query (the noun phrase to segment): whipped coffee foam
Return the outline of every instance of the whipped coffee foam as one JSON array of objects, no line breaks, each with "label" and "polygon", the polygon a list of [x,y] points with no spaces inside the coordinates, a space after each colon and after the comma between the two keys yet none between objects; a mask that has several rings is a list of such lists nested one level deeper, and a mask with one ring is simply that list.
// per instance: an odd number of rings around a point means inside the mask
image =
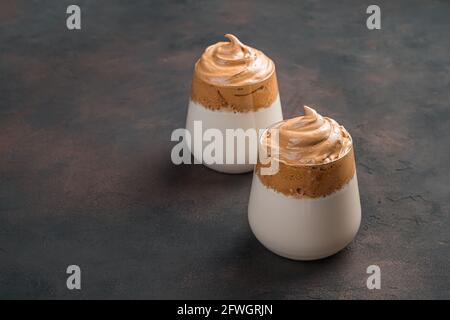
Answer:
[{"label": "whipped coffee foam", "polygon": [[208,47],[203,54],[200,60],[196,63],[195,71],[202,80],[209,83],[221,86],[225,85],[230,86],[241,86],[253,84],[260,82],[268,78],[274,72],[275,68],[274,64],[271,59],[258,50],[241,43],[238,38],[230,34],[225,35],[231,42],[219,42]]},{"label": "whipped coffee foam", "polygon": [[278,139],[272,139],[271,130],[267,130],[261,138],[261,147],[272,153],[268,156],[279,163],[279,171],[273,175],[261,175],[261,168],[270,166],[257,161],[256,173],[264,185],[286,195],[301,198],[314,198],[326,196],[340,189],[349,182],[355,173],[355,163],[351,137],[345,129],[334,120],[320,115],[314,109],[304,106],[305,115],[274,124],[269,129],[278,130]]},{"label": "whipped coffee foam", "polygon": [[244,44],[233,35],[228,34],[224,35],[230,42],[219,42],[208,47],[197,62],[194,71],[191,96],[192,100],[211,110],[226,110],[241,113],[255,111],[261,108],[267,108],[278,98],[278,88],[274,62],[262,52]]},{"label": "whipped coffee foam", "polygon": [[323,117],[310,107],[304,106],[305,115],[284,121],[272,127],[279,130],[279,137],[278,141],[271,141],[270,136],[266,138],[266,143],[274,149],[271,150],[278,150],[279,160],[290,165],[327,163],[340,158],[348,152],[352,145],[351,137],[343,126],[339,125],[336,121],[330,118]]}]

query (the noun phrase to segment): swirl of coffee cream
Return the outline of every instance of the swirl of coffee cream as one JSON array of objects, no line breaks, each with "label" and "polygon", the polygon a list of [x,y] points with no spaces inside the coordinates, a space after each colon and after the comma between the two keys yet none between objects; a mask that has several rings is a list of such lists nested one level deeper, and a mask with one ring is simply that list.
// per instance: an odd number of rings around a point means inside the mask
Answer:
[{"label": "swirl of coffee cream", "polygon": [[273,61],[260,51],[241,43],[238,38],[230,34],[225,35],[231,42],[219,42],[208,47],[196,64],[195,71],[199,78],[208,83],[218,86],[243,86],[256,84],[270,77],[273,73],[275,69]]},{"label": "swirl of coffee cream", "polygon": [[287,120],[280,123],[272,128],[279,129],[279,140],[277,145],[276,141],[267,141],[276,152],[281,162],[288,165],[309,164],[319,164],[328,163],[341,158],[352,148],[352,141],[350,136],[343,126],[339,125],[336,121],[330,118],[322,116],[310,107],[304,106],[305,115]]}]

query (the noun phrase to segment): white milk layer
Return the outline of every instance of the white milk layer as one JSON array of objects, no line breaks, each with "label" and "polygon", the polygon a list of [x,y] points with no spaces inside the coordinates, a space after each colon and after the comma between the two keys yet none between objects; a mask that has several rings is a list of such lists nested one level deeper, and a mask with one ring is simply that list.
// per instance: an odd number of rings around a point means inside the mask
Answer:
[{"label": "white milk layer", "polygon": [[356,172],[351,181],[342,188],[330,195],[324,197],[311,199],[307,198],[301,199],[286,196],[262,184],[258,176],[254,174],[248,209],[248,215],[250,226],[257,239],[267,248],[277,254],[294,260],[311,260],[323,258],[336,253],[349,244],[355,236],[359,228],[361,219],[361,209]]},{"label": "white milk layer", "polygon": [[269,107],[256,110],[258,111],[241,113],[219,110],[211,110],[196,102],[190,99],[186,123],[186,128],[190,133],[192,138],[191,151],[195,158],[210,168],[220,172],[231,173],[240,173],[249,172],[253,170],[255,162],[249,160],[257,158],[257,140],[254,145],[250,146],[247,140],[244,150],[237,148],[237,143],[235,143],[234,153],[237,160],[237,152],[244,152],[246,161],[242,164],[237,164],[236,160],[233,164],[225,164],[226,154],[225,150],[227,141],[223,142],[223,164],[214,163],[209,165],[203,161],[203,151],[210,142],[204,142],[196,149],[194,141],[203,137],[194,135],[194,121],[202,121],[202,130],[203,134],[207,129],[218,129],[222,134],[225,140],[226,134],[225,129],[243,129],[244,131],[250,129],[256,129],[256,134],[260,129],[264,129],[276,122],[283,120],[280,99],[278,95],[276,99]]}]

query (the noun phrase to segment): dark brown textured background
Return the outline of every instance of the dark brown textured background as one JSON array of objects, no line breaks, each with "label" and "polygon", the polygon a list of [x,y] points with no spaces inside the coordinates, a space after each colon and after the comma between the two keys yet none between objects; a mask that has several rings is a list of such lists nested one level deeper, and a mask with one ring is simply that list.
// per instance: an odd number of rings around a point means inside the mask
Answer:
[{"label": "dark brown textured background", "polygon": [[[450,108],[450,1],[377,1],[382,10],[382,30],[370,32],[365,26],[367,4],[360,1],[290,1],[277,4],[273,1],[54,1],[0,1],[0,298],[290,298],[450,298],[449,146]],[[242,41],[267,53],[276,63],[285,117],[300,115],[304,103],[315,107],[323,114],[339,120],[354,137],[363,213],[361,230],[350,247],[330,258],[314,262],[294,262],[277,256],[264,249],[251,234],[246,215],[251,175],[226,176],[201,166],[175,166],[170,162],[171,131],[184,126],[193,63],[207,45],[223,39],[225,33],[235,33]],[[65,26],[66,7],[76,2],[82,9],[82,31],[68,31]],[[66,290],[66,266],[77,263],[82,269],[82,290],[77,292]],[[382,269],[382,290],[371,291],[366,288],[366,268],[373,263]]]}]

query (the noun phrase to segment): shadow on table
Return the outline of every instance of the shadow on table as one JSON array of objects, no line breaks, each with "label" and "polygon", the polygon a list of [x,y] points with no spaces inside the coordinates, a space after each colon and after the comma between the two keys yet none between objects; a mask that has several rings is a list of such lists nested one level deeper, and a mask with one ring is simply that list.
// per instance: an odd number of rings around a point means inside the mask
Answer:
[{"label": "shadow on table", "polygon": [[253,235],[249,229],[249,236],[238,240],[235,245],[222,257],[223,261],[228,261],[228,265],[216,266],[233,281],[234,285],[223,284],[221,294],[225,298],[248,299],[281,299],[292,298],[321,299],[317,292],[321,290],[327,290],[319,285],[324,283],[324,278],[334,278],[333,272],[344,268],[351,257],[351,250],[345,249],[332,256],[323,259],[312,261],[296,261],[279,256],[266,249]]}]

